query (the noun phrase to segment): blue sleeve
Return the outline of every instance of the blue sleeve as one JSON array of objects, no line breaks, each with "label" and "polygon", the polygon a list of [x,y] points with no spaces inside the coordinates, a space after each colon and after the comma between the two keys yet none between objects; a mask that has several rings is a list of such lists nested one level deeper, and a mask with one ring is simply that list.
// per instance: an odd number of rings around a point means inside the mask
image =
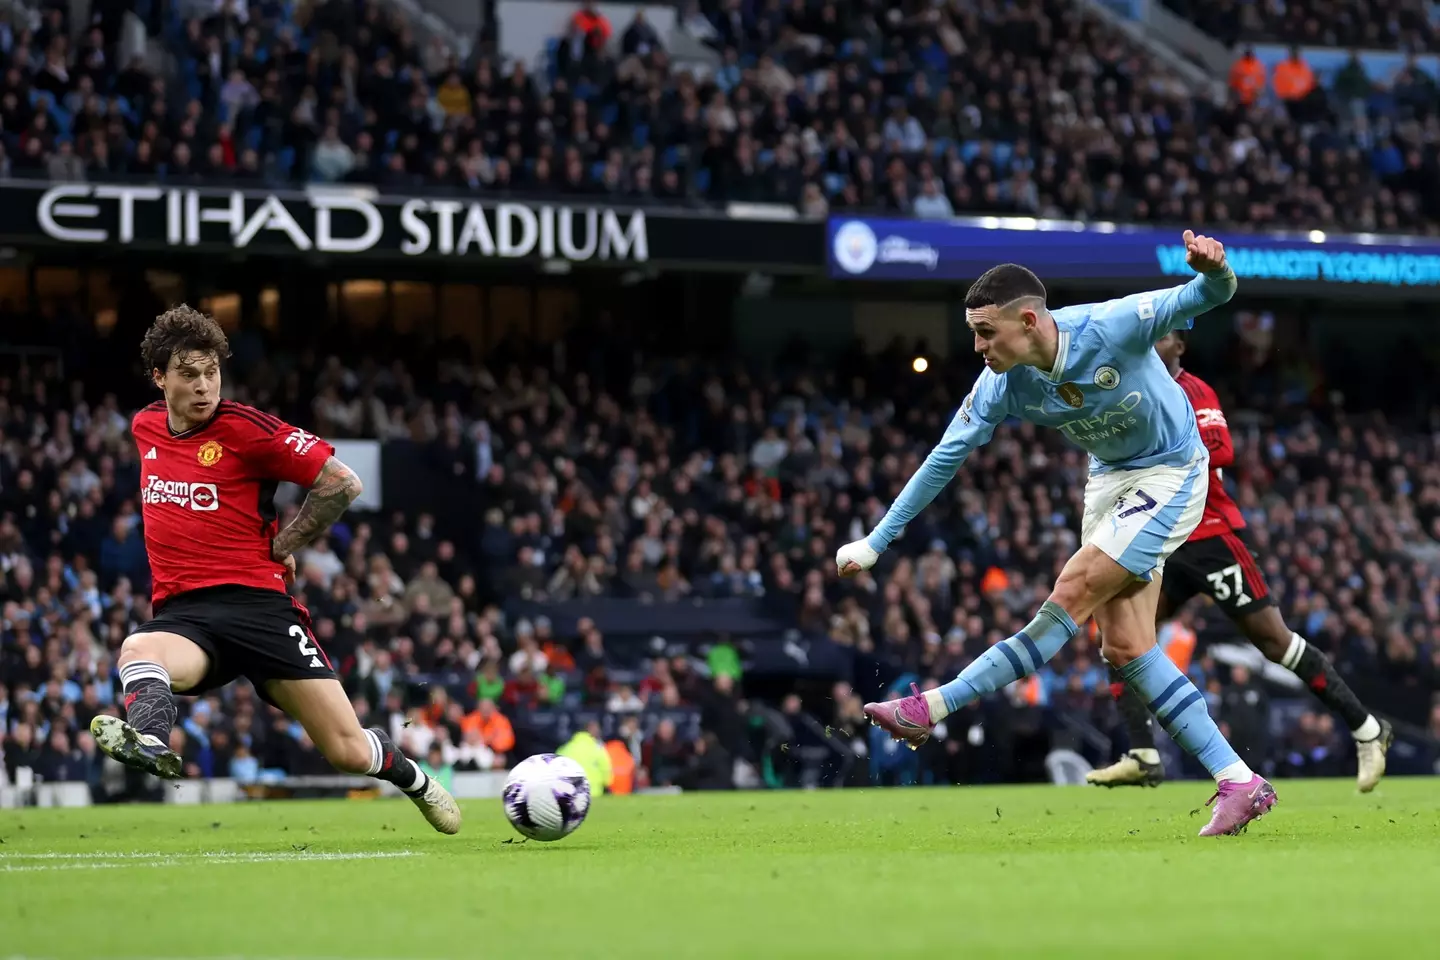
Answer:
[{"label": "blue sleeve", "polygon": [[1187,284],[1161,290],[1149,291],[1108,302],[1091,316],[1103,323],[1108,334],[1142,352],[1150,350],[1157,341],[1175,329],[1191,329],[1194,318],[1229,301],[1236,291],[1237,283],[1234,273],[1227,267],[1223,272],[1212,275],[1198,275]]},{"label": "blue sleeve", "polygon": [[1009,415],[1006,379],[986,369],[981,375],[955,415],[940,442],[935,446],[867,539],[872,549],[882,552],[900,535],[911,520],[930,503],[949,482],[970,453],[990,440],[997,425]]}]

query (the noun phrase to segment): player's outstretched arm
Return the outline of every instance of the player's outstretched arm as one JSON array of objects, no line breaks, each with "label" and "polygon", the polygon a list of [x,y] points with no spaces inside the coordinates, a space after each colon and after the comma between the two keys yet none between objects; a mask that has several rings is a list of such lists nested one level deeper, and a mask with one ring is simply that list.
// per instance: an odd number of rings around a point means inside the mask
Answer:
[{"label": "player's outstretched arm", "polygon": [[1008,414],[1004,378],[986,371],[982,375],[955,415],[941,440],[910,479],[877,526],[867,537],[842,546],[836,554],[837,569],[842,576],[852,576],[873,566],[879,556],[904,530],[908,523],[926,507],[950,481],[970,453],[990,440],[996,427]]},{"label": "player's outstretched arm", "polygon": [[1109,302],[1110,314],[1118,311],[1128,314],[1124,326],[1128,340],[1138,349],[1148,351],[1156,340],[1177,329],[1190,329],[1194,318],[1222,305],[1232,299],[1238,287],[1238,281],[1227,260],[1223,242],[1186,230],[1182,237],[1187,251],[1187,263],[1199,275],[1185,285],[1148,292]]},{"label": "player's outstretched arm", "polygon": [[363,489],[360,479],[349,467],[332,455],[326,462],[310,488],[296,518],[277,535],[272,544],[272,556],[282,561],[313,541],[329,529],[359,496]]},{"label": "player's outstretched arm", "polygon": [[1228,262],[1224,246],[1218,239],[1196,234],[1190,230],[1185,230],[1182,238],[1187,250],[1187,264],[1199,274],[1193,282],[1182,288],[1182,300],[1190,301],[1180,305],[1182,312],[1193,310],[1190,316],[1197,315],[1229,301],[1238,288],[1238,281]]}]

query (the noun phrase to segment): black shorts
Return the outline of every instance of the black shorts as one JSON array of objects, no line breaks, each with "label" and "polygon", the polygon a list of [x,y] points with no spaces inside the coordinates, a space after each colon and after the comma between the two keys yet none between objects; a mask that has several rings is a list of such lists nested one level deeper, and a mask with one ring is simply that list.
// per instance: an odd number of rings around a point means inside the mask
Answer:
[{"label": "black shorts", "polygon": [[1268,585],[1241,531],[1184,543],[1166,560],[1161,587],[1174,609],[1198,594],[1209,596],[1232,620],[1263,610],[1274,604]]},{"label": "black shorts", "polygon": [[266,701],[264,682],[271,680],[335,678],[336,674],[313,634],[308,610],[285,593],[253,587],[226,585],[188,591],[167,599],[154,618],[137,629],[136,633],[166,632],[181,635],[198,645],[208,655],[209,667],[199,686],[182,692],[194,696],[223,686],[240,676],[248,678]]}]

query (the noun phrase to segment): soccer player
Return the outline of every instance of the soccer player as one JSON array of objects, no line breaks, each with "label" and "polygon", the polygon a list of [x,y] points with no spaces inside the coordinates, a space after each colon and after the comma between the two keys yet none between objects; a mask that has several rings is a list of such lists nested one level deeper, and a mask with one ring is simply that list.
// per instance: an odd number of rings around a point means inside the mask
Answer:
[{"label": "soccer player", "polygon": [[[1325,655],[1289,629],[1275,604],[1262,573],[1245,539],[1246,522],[1221,482],[1221,471],[1234,462],[1233,442],[1217,396],[1211,387],[1179,364],[1186,347],[1183,331],[1166,333],[1156,344],[1157,353],[1192,403],[1201,438],[1210,452],[1211,477],[1203,517],[1193,533],[1168,561],[1157,611],[1158,622],[1165,622],[1197,593],[1208,595],[1266,658],[1293,671],[1320,701],[1342,717],[1357,742],[1357,785],[1361,793],[1373,791],[1385,772],[1386,754],[1394,736],[1389,722],[1375,718],[1360,702]],[[1087,781],[1104,786],[1157,785],[1165,776],[1154,742],[1149,713],[1134,691],[1125,687],[1112,667],[1112,688],[1130,737],[1130,750],[1113,765],[1087,773]]]},{"label": "soccer player", "polygon": [[[311,632],[309,612],[285,592],[295,573],[295,552],[324,533],[361,493],[361,482],[323,439],[248,406],[221,398],[221,360],[229,356],[227,338],[213,318],[182,305],[159,316],[142,341],[142,360],[165,398],[139,411],[131,422],[142,469],[142,518],[153,579],[153,618],[124,641],[118,659],[126,719],[97,715],[90,728],[100,748],[116,760],[169,780],[181,776],[181,758],[167,746],[177,713],[172,693],[198,695],[243,675],[252,681],[261,697],[298,721],[329,762],[343,772],[368,775],[393,783],[409,796],[435,830],[452,835],[461,827],[461,812],[450,794],[401,752],[382,728],[362,729],[330,662]],[[272,498],[279,481],[291,481],[309,490],[296,518],[281,531]]]},{"label": "soccer player", "polygon": [[1208,456],[1186,397],[1152,347],[1168,331],[1191,326],[1194,317],[1230,300],[1238,286],[1220,241],[1186,230],[1187,262],[1199,275],[1184,286],[1138,294],[1113,301],[1048,310],[1044,284],[1027,268],[1007,263],[988,270],[970,287],[965,300],[967,320],[986,365],[943,436],[870,535],[839,548],[835,561],[842,577],[865,571],[950,480],[971,451],[990,440],[996,426],[1011,416],[1058,429],[1091,455],[1080,548],[1066,563],[1048,599],[1028,625],[978,658],[951,681],[934,690],[863,707],[874,724],[913,746],[925,741],[936,722],[974,700],[1038,671],[1093,615],[1102,631],[1102,654],[1139,693],[1178,743],[1198,758],[1218,783],[1213,813],[1200,835],[1234,834],[1275,805],[1276,792],[1238,757],[1207,712],[1203,696],[1156,645],[1155,617],[1164,562],[1200,523],[1208,485]]}]

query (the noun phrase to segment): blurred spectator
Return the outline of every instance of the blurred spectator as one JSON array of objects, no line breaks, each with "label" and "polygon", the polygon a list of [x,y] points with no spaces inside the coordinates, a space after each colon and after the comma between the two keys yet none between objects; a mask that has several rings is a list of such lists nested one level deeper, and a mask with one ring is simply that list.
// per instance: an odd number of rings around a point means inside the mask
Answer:
[{"label": "blurred spectator", "polygon": [[557,754],[575,760],[585,770],[593,795],[602,793],[610,788],[613,777],[610,754],[601,738],[601,727],[598,721],[592,721],[582,730],[578,731],[564,744],[558,748]]},{"label": "blurred spectator", "polygon": [[610,791],[616,794],[630,794],[635,790],[638,771],[635,756],[625,740],[617,737],[605,743],[605,750],[609,757],[611,772]]},{"label": "blurred spectator", "polygon": [[1316,108],[1313,95],[1317,92],[1316,77],[1297,46],[1290,49],[1288,58],[1276,65],[1272,75],[1272,86],[1276,94],[1286,105],[1292,118],[1299,122],[1305,122],[1315,114]]},{"label": "blurred spectator", "polygon": [[32,776],[37,775],[42,759],[41,746],[37,743],[35,729],[28,721],[12,724],[8,737],[4,741],[4,758],[6,775],[10,783],[18,785],[21,781],[21,770],[25,770]]},{"label": "blurred spectator", "polygon": [[922,218],[941,219],[953,216],[954,211],[949,200],[942,191],[939,181],[933,177],[929,177],[924,182],[921,189],[921,194],[915,198],[913,209],[915,215]]},{"label": "blurred spectator", "polygon": [[1254,679],[1245,666],[1234,666],[1231,671],[1229,684],[1224,688],[1218,717],[1228,725],[1230,741],[1242,758],[1263,767],[1269,751],[1270,702],[1264,688]]},{"label": "blurred spectator", "polygon": [[1285,776],[1318,777],[1339,776],[1343,771],[1342,761],[1344,754],[1341,735],[1336,729],[1333,717],[1328,714],[1308,712],[1301,715],[1299,723],[1292,731],[1282,767]]},{"label": "blurred spectator", "polygon": [[648,57],[655,52],[663,50],[659,35],[647,19],[643,8],[636,8],[632,21],[622,34],[621,52],[626,56]]},{"label": "blurred spectator", "polygon": [[594,0],[582,0],[581,7],[572,17],[571,25],[585,40],[587,47],[596,50],[602,50],[608,42],[612,33],[612,27],[608,20],[599,10]]},{"label": "blurred spectator", "polygon": [[686,790],[729,790],[734,784],[731,758],[714,733],[707,733],[694,742],[694,749],[687,762],[687,768],[680,785]]},{"label": "blurred spectator", "polygon": [[426,753],[425,758],[420,764],[421,769],[429,776],[434,778],[447,790],[453,789],[454,771],[454,766],[446,762],[442,746],[438,743],[433,743]]},{"label": "blurred spectator", "polygon": [[1248,106],[1254,103],[1264,92],[1267,80],[1265,67],[1256,56],[1253,47],[1247,47],[1231,68],[1229,76],[1229,85],[1241,104]]},{"label": "blurred spectator", "polygon": [[654,786],[677,786],[685,775],[691,751],[686,743],[679,739],[674,722],[669,717],[661,720],[652,738],[644,744],[643,763],[649,773],[650,783]]}]

